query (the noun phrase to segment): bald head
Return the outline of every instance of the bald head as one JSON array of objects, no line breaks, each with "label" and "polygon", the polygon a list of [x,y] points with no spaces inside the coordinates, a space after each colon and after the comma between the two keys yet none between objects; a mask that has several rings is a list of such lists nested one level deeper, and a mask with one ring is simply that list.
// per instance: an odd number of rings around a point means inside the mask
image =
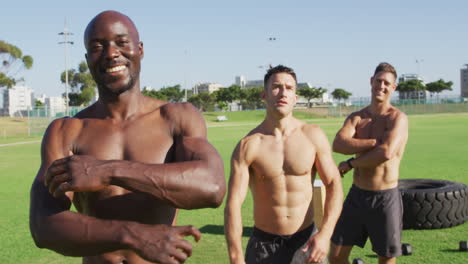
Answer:
[{"label": "bald head", "polygon": [[85,47],[89,47],[88,46],[89,41],[93,39],[96,34],[103,28],[106,28],[114,26],[122,26],[128,29],[128,33],[134,41],[139,42],[139,34],[133,21],[127,16],[121,13],[116,11],[109,10],[100,13],[92,19],[86,28],[84,35],[84,41]]}]

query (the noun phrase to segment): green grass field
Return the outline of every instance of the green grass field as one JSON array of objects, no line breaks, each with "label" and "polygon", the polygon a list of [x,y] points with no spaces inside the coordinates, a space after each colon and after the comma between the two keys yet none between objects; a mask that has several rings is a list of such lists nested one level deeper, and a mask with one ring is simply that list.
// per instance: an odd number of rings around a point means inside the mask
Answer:
[{"label": "green grass field", "polygon": [[[39,154],[40,143],[5,146],[0,147],[0,207],[2,212],[0,216],[1,237],[0,242],[0,263],[81,263],[79,258],[66,258],[48,250],[37,249],[31,238],[28,225],[29,191],[31,183],[39,166]],[[401,167],[401,178],[423,178],[446,179],[468,184],[468,114],[438,114],[430,115],[410,116],[410,137]],[[464,264],[468,263],[468,253],[457,252],[459,240],[468,240],[468,223],[448,229],[430,230],[409,230],[403,232],[403,242],[412,244],[414,251],[413,255],[398,258],[398,263],[445,263]],[[217,209],[206,209],[180,212],[178,225],[193,224],[203,231],[202,239],[195,247],[193,255],[186,263],[215,264],[228,263],[226,244],[223,233],[223,206]],[[216,114],[207,114],[209,139],[220,153],[225,163],[226,178],[229,174],[229,161],[232,150],[238,141],[263,118],[264,112],[260,111],[227,113],[229,121],[220,123],[215,122]],[[320,118],[309,120],[315,116],[301,113],[300,117],[321,126],[331,141],[344,119]],[[351,258],[360,257],[367,263],[377,263],[377,259],[368,242],[364,249],[354,248]],[[249,232],[252,223],[252,201],[250,193],[244,204],[242,213],[244,225]],[[19,136],[0,139],[0,145],[15,142],[40,140],[40,138]],[[343,187],[346,194],[351,184],[351,177],[347,176],[343,180]],[[343,160],[344,156],[336,154],[334,157],[336,162]],[[246,234],[243,239],[244,249],[248,238]]]}]

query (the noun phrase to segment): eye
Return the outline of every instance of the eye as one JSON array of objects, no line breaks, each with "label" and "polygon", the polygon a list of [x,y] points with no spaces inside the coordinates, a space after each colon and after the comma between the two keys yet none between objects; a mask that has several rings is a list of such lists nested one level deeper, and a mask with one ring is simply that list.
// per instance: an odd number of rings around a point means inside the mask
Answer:
[{"label": "eye", "polygon": [[121,46],[125,46],[129,44],[129,41],[127,40],[119,40],[115,43],[117,43],[117,45]]},{"label": "eye", "polygon": [[89,47],[90,51],[94,52],[97,51],[101,50],[103,46],[102,45],[102,44],[98,42],[94,42],[90,44]]}]

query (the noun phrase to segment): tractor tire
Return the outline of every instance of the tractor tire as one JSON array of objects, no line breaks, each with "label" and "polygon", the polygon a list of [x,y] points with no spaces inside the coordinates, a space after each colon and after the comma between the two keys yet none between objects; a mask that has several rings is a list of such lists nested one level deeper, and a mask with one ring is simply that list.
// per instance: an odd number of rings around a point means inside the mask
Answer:
[{"label": "tractor tire", "polygon": [[402,196],[404,210],[403,217],[403,229],[433,229],[446,228],[462,224],[468,219],[468,187],[461,183],[443,180],[421,179],[403,179],[399,181],[399,190]]}]

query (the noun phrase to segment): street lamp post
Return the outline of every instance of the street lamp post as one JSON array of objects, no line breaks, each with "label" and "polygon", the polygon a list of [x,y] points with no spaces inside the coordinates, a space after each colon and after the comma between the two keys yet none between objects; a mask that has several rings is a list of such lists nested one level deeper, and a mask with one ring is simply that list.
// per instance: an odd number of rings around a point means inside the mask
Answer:
[{"label": "street lamp post", "polygon": [[68,41],[68,37],[69,35],[73,35],[73,33],[69,32],[67,28],[66,22],[65,21],[64,27],[64,31],[57,34],[59,35],[63,35],[64,39],[65,40],[57,43],[62,44],[64,44],[64,48],[65,66],[65,85],[66,95],[65,99],[66,107],[66,116],[69,116],[69,98],[68,79],[68,69],[67,50],[67,44],[69,44],[73,45],[75,43],[72,41]]}]

